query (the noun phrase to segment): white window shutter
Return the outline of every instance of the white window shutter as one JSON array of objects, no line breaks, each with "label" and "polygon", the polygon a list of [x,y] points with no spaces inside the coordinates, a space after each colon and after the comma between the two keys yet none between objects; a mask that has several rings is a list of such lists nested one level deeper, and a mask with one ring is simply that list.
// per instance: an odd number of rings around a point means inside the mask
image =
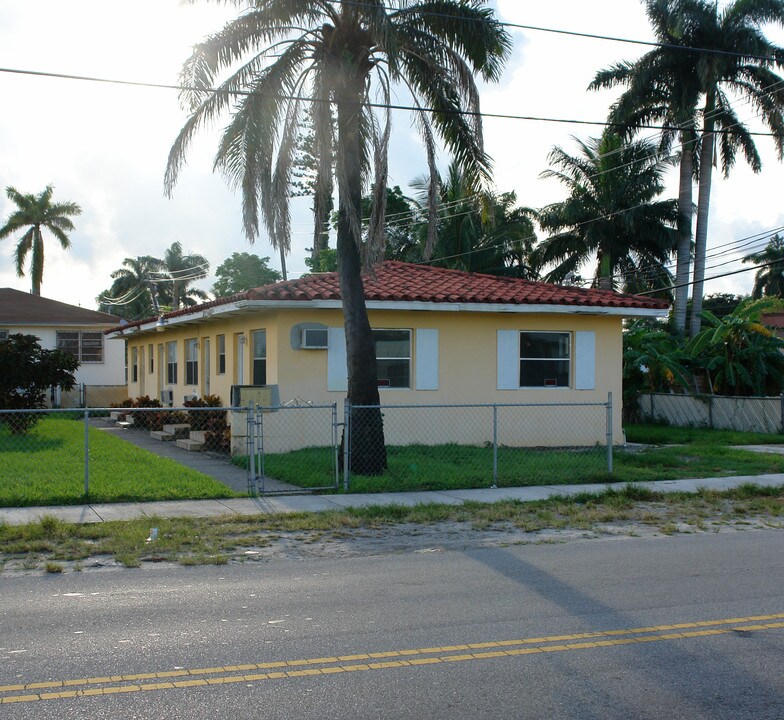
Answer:
[{"label": "white window shutter", "polygon": [[345,335],[345,331],[343,327],[328,327],[327,368],[327,391],[347,391],[348,384],[347,379],[347,359]]},{"label": "white window shutter", "polygon": [[438,350],[438,329],[416,329],[416,390],[438,390],[439,377],[438,370],[439,355]]},{"label": "white window shutter", "polygon": [[580,390],[593,390],[596,386],[595,376],[596,358],[596,345],[595,332],[591,331],[579,331],[575,333],[575,389]]},{"label": "white window shutter", "polygon": [[515,330],[498,330],[497,335],[497,389],[501,390],[520,389],[520,333]]}]

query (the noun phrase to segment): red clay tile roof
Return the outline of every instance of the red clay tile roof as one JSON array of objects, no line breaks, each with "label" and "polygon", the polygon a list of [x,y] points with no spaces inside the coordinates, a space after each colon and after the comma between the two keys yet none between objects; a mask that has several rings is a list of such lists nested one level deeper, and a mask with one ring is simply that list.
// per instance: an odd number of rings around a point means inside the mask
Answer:
[{"label": "red clay tile roof", "polygon": [[[439,268],[396,261],[386,261],[375,270],[375,277],[364,276],[365,298],[369,301],[398,301],[444,303],[537,304],[622,308],[668,309],[668,302],[642,296],[626,295],[610,291],[569,287],[540,282]],[[340,290],[337,272],[310,276],[253,289],[242,294],[249,300],[278,300],[283,301],[340,300]]]},{"label": "red clay tile roof", "polygon": [[119,317],[89,309],[75,306],[10,288],[0,288],[0,324],[10,325],[105,325],[115,324],[119,321]]},{"label": "red clay tile roof", "polygon": [[[607,290],[587,289],[427,266],[396,261],[386,261],[375,269],[375,276],[364,275],[365,298],[369,301],[530,305],[557,305],[585,307],[665,310],[669,307],[668,302],[643,296],[622,294]],[[338,272],[307,276],[264,286],[188,308],[165,314],[166,318],[180,317],[219,306],[241,301],[292,301],[341,300]],[[128,328],[155,320],[149,319],[129,323]]]}]

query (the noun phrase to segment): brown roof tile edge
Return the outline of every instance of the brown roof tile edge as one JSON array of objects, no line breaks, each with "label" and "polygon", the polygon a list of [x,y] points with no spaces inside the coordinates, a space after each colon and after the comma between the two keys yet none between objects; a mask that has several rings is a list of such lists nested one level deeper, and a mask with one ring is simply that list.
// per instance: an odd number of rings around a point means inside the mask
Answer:
[{"label": "brown roof tile edge", "polygon": [[[643,296],[618,293],[613,291],[562,286],[542,282],[406,263],[398,261],[386,261],[376,268],[374,275],[364,275],[366,301],[481,304],[552,305],[662,310],[669,309],[669,304],[665,301]],[[163,314],[164,319],[181,317],[240,301],[284,301],[307,302],[317,300],[341,300],[338,272],[311,275],[263,286],[187,308]],[[108,332],[135,327],[155,321],[156,316],[114,328]]]}]

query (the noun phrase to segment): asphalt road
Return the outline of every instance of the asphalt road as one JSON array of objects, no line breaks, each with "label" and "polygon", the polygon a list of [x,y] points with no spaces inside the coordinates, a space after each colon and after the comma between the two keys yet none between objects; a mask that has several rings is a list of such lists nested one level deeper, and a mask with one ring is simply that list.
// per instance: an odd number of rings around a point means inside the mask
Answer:
[{"label": "asphalt road", "polygon": [[148,569],[0,578],[0,719],[148,718],[230,720],[292,718],[570,718],[580,719],[697,718],[784,718],[784,530],[601,540],[443,552],[433,551],[354,558],[257,562],[217,567]]}]

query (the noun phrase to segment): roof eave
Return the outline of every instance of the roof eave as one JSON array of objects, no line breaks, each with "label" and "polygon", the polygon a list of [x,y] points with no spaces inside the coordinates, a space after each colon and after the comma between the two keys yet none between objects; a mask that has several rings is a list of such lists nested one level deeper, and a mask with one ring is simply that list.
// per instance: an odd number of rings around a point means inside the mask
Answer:
[{"label": "roof eave", "polygon": [[[429,312],[471,312],[505,314],[571,314],[616,316],[634,318],[662,318],[668,315],[668,308],[645,308],[586,305],[488,303],[438,303],[419,301],[390,301],[366,300],[367,310],[387,310]],[[108,337],[129,336],[138,333],[154,332],[160,328],[183,325],[256,310],[301,309],[342,309],[342,302],[338,300],[317,300],[242,300],[221,305],[192,313],[165,318],[163,326],[159,325],[160,320],[153,320],[130,328],[109,333]]]}]

